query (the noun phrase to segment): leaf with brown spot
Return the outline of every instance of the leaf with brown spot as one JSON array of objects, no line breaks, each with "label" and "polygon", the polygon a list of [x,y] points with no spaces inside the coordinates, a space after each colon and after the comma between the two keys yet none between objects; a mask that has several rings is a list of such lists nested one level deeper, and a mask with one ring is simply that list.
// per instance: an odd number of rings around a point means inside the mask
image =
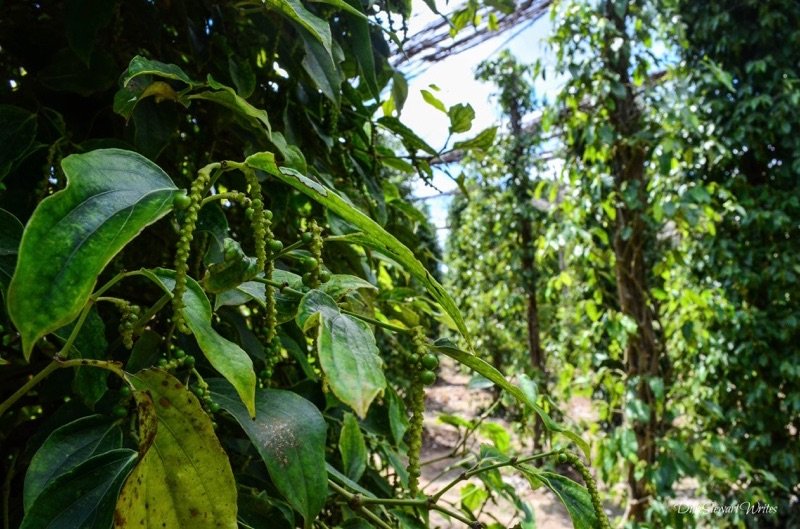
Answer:
[{"label": "leaf with brown spot", "polygon": [[295,393],[283,390],[256,390],[256,419],[252,421],[231,385],[221,379],[207,380],[214,400],[237,420],[265,462],[272,481],[290,505],[303,516],[308,528],[323,506],[328,492],[325,456],[325,446],[327,425],[321,413],[313,404]]},{"label": "leaf with brown spot", "polygon": [[171,375],[161,370],[149,369],[127,377],[134,388],[139,414],[141,460],[123,487],[117,503],[114,528],[159,529],[166,527],[190,527],[194,529],[235,529],[237,525],[237,495],[235,482],[229,461],[213,430],[210,419],[202,409],[198,400]]}]

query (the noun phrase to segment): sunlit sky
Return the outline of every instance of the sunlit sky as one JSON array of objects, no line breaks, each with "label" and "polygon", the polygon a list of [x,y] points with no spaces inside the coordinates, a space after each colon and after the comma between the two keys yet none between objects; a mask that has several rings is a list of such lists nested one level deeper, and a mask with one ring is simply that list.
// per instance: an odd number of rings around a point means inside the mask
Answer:
[{"label": "sunlit sky", "polygon": [[[545,43],[550,27],[550,18],[546,15],[523,30],[512,30],[471,49],[433,64],[426,64],[421,68],[415,66],[414,72],[406,72],[410,76],[408,97],[401,115],[402,121],[435,148],[441,148],[446,140],[449,122],[447,116],[424,102],[420,90],[427,89],[432,84],[441,89],[434,94],[448,106],[458,103],[469,103],[475,111],[476,116],[471,131],[454,139],[465,139],[483,129],[499,122],[499,109],[492,95],[495,89],[491,84],[478,81],[474,78],[475,70],[479,63],[495,56],[503,49],[509,49],[521,62],[532,63],[538,59],[547,67],[552,63]],[[455,189],[456,185],[443,171],[435,170],[433,182],[435,189],[418,178],[413,188],[414,197],[429,197]],[[443,246],[447,233],[446,226],[450,195],[426,200],[433,222],[438,228],[439,241]],[[409,22],[409,35],[438,18],[421,0],[414,0],[414,14]],[[537,81],[536,91],[539,98],[546,97],[551,99],[558,84],[552,79]]]}]

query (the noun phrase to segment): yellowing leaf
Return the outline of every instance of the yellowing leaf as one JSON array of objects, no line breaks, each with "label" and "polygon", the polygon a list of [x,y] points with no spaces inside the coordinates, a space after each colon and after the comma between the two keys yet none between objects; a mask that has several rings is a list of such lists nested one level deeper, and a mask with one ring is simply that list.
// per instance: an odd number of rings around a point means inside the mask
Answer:
[{"label": "yellowing leaf", "polygon": [[202,409],[197,398],[176,379],[164,371],[151,369],[127,377],[136,390],[134,394],[137,402],[140,428],[140,461],[126,482],[118,498],[114,520],[114,528],[158,529],[169,528],[216,529],[237,529],[237,491],[230,463],[215,434],[209,417]]}]

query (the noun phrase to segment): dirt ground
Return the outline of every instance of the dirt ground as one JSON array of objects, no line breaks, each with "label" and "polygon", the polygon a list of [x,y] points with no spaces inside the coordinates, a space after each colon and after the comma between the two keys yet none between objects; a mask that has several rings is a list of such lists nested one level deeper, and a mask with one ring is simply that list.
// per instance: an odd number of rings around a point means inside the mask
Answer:
[{"label": "dirt ground", "polygon": [[[425,432],[421,458],[423,462],[439,459],[448,455],[460,438],[456,427],[441,422],[438,418],[441,414],[453,414],[470,420],[492,403],[492,393],[488,390],[468,388],[469,375],[458,372],[452,363],[443,362],[437,383],[426,391]],[[532,508],[534,512],[537,529],[571,529],[572,525],[566,509],[553,494],[543,489],[532,490],[527,481],[521,476],[512,472],[504,472],[503,477]],[[425,491],[430,494],[442,488],[460,473],[460,469],[447,470],[457,459],[445,458],[423,466],[421,484]],[[490,502],[480,517],[484,523],[498,522],[505,527],[512,527],[520,521],[514,506],[501,499],[495,504]],[[453,520],[448,520],[440,516],[431,516],[431,527],[453,528],[463,528],[463,523]],[[449,490],[442,498],[456,506],[460,503],[460,491],[465,482]],[[577,402],[573,407],[572,413],[582,414],[590,412],[588,403]],[[499,424],[511,430],[503,419],[492,418],[488,420]],[[513,444],[519,446],[519,439],[512,439]]]}]

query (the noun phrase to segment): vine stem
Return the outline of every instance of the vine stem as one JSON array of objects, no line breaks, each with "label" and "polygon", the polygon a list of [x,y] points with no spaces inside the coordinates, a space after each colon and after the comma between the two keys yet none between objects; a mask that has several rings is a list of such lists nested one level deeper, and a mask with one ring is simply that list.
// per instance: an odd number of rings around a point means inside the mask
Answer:
[{"label": "vine stem", "polygon": [[294,296],[301,297],[305,295],[303,292],[294,289],[283,283],[276,282],[269,279],[258,277],[256,277],[251,280],[257,282],[276,288],[282,292],[285,292]]},{"label": "vine stem", "polygon": [[4,415],[7,410],[32,389],[59,368],[80,367],[98,367],[112,372],[124,379],[125,375],[120,363],[115,362],[91,359],[74,359],[64,360],[56,356],[54,360],[43,369],[35,375],[12,395],[0,404],[0,416]]},{"label": "vine stem", "polygon": [[[363,516],[373,522],[374,524],[382,529],[392,529],[392,527],[375,514],[359,503],[356,508]],[[329,486],[338,494],[342,496],[350,502],[358,498],[359,502],[360,502],[361,497],[348,491],[330,479],[328,481]]]},{"label": "vine stem", "polygon": [[470,527],[474,526],[473,525],[473,521],[458,513],[452,510],[434,503],[430,505],[430,510],[435,510],[460,521]]},{"label": "vine stem", "polygon": [[[146,275],[139,271],[128,272],[124,271],[117,274],[91,295],[82,310],[69,336],[63,346],[53,357],[53,361],[4,401],[0,405],[0,416],[4,415],[9,408],[54,371],[60,368],[90,366],[106,369],[113,372],[124,379],[124,372],[119,363],[92,359],[65,359],[71,350],[92,307],[99,300],[112,300],[117,298],[104,298],[103,294],[124,278],[141,275]],[[148,313],[146,319],[142,319],[142,324],[150,319],[170,298],[166,295],[166,301],[163,296]]]},{"label": "vine stem", "polygon": [[403,333],[414,333],[413,329],[406,328],[397,326],[368,317],[346,309],[340,309],[342,313],[349,315],[366,322],[383,328],[394,332]]},{"label": "vine stem", "polygon": [[382,529],[390,529],[392,528],[376,515],[367,509],[364,505],[387,505],[420,507],[430,510],[435,510],[459,521],[470,527],[474,527],[474,521],[449,508],[437,504],[438,497],[431,497],[414,499],[392,498],[369,498],[356,494],[352,493],[329,478],[329,486],[338,494],[342,496],[347,500],[351,507],[357,510],[372,521]]},{"label": "vine stem", "polygon": [[284,248],[279,252],[271,257],[271,260],[275,260],[304,245],[304,244],[301,240],[295,242]]},{"label": "vine stem", "polygon": [[218,193],[214,195],[206,196],[201,202],[201,208],[211,202],[216,201],[229,200],[233,202],[243,202],[243,198],[250,200],[239,191],[232,191],[230,192]]},{"label": "vine stem", "polygon": [[138,335],[149,322],[151,318],[170,302],[172,298],[171,294],[164,294],[154,305],[143,314],[140,317],[134,328],[134,333]]},{"label": "vine stem", "polygon": [[534,455],[523,458],[512,458],[506,461],[483,466],[476,465],[460,474],[431,497],[431,501],[434,503],[440,499],[445,493],[459,483],[483,472],[508,466],[514,466],[536,460],[542,458],[558,454],[557,450]]}]

